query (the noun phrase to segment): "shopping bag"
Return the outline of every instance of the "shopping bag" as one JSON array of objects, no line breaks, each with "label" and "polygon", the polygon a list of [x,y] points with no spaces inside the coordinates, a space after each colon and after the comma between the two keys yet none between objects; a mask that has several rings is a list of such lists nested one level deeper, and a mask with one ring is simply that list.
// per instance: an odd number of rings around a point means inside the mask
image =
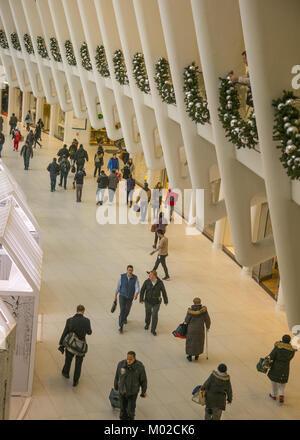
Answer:
[{"label": "shopping bag", "polygon": [[112,388],[109,395],[109,399],[112,407],[115,408],[120,408],[120,395],[118,391],[116,391]]},{"label": "shopping bag", "polygon": [[262,372],[260,373],[266,374],[268,371],[271,365],[271,362],[269,358],[267,357],[265,358],[260,358],[256,366],[257,371]]},{"label": "shopping bag", "polygon": [[205,390],[201,390],[201,385],[196,386],[192,392],[192,401],[203,406],[205,406],[206,402]]},{"label": "shopping bag", "polygon": [[187,325],[183,323],[182,323],[177,327],[178,328],[171,333],[175,336],[173,337],[175,337],[183,339],[186,339],[187,327]]}]

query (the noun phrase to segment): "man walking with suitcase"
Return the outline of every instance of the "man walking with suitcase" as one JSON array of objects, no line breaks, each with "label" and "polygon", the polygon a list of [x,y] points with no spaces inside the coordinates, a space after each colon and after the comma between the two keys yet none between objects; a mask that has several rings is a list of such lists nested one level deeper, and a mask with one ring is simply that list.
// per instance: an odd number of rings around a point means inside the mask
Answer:
[{"label": "man walking with suitcase", "polygon": [[[66,325],[59,342],[59,349],[63,354],[65,350],[65,363],[62,371],[62,375],[69,380],[69,375],[72,361],[75,354],[68,350],[68,348],[65,349],[64,345],[65,338],[70,332],[74,332],[80,340],[85,342],[85,338],[87,334],[91,335],[92,333],[90,321],[89,319],[83,316],[86,308],[82,305],[77,305],[77,313],[71,318],[66,321]],[[75,368],[73,382],[73,387],[77,386],[80,377],[83,359],[85,355],[76,355]]]},{"label": "man walking with suitcase", "polygon": [[120,420],[134,420],[135,414],[136,402],[140,387],[141,389],[141,397],[146,398],[147,383],[147,379],[144,365],[140,361],[136,360],[136,355],[134,351],[129,351],[127,354],[127,359],[123,360],[118,364],[114,381],[114,387],[115,391],[119,391],[120,397]]}]

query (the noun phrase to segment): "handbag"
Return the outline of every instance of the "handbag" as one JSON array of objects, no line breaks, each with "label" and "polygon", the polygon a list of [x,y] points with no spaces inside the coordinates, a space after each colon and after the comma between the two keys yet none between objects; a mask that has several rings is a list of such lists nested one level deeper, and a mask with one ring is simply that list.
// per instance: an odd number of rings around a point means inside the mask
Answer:
[{"label": "handbag", "polygon": [[175,337],[183,339],[186,339],[187,329],[187,324],[182,323],[177,327],[178,328],[171,333],[175,336],[173,337]]},{"label": "handbag", "polygon": [[201,385],[196,386],[192,392],[192,401],[196,403],[202,405],[200,406],[205,406],[206,404],[206,392],[205,390],[201,390]]},{"label": "handbag", "polygon": [[269,357],[265,357],[267,358],[260,358],[256,366],[257,371],[262,372],[260,373],[266,374],[270,368],[271,366],[271,359],[270,361]]},{"label": "handbag", "polygon": [[111,308],[111,313],[114,313],[116,309],[117,305],[117,301],[115,299],[114,301]]},{"label": "handbag", "polygon": [[112,388],[109,395],[109,398],[112,408],[120,408],[120,395],[118,391],[116,391]]},{"label": "handbag", "polygon": [[87,353],[88,349],[88,344],[84,341],[79,339],[75,333],[71,331],[65,337],[62,345],[69,351],[75,355],[79,356],[83,356]]}]

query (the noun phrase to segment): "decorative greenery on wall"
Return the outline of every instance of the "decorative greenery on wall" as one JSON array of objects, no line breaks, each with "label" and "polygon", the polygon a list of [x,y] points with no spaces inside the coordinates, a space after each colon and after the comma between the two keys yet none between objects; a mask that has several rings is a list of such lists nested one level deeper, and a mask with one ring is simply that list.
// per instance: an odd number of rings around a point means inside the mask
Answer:
[{"label": "decorative greenery on wall", "polygon": [[11,41],[14,49],[20,51],[21,51],[21,47],[20,43],[19,38],[16,32],[13,32],[11,35]]},{"label": "decorative greenery on wall", "polygon": [[[219,99],[220,104],[219,111],[219,118],[225,130],[227,136],[230,140],[238,149],[246,147],[250,149],[255,147],[259,143],[254,110],[252,110],[247,121],[243,120],[240,114],[240,103],[237,90],[232,81],[228,77],[225,79],[220,78],[221,83],[219,91],[220,92]],[[248,92],[248,99],[252,99]]]},{"label": "decorative greenery on wall", "polygon": [[40,36],[38,36],[37,39],[37,49],[40,56],[44,59],[49,59],[49,57],[45,42],[44,38]]},{"label": "decorative greenery on wall", "polygon": [[61,54],[60,51],[57,39],[55,37],[51,37],[50,40],[50,49],[53,59],[57,62],[61,62],[62,60]]},{"label": "decorative greenery on wall", "polygon": [[24,39],[24,43],[26,50],[28,53],[29,54],[34,54],[34,50],[32,42],[30,35],[26,33],[23,38]]},{"label": "decorative greenery on wall", "polygon": [[66,56],[68,64],[72,66],[76,66],[77,64],[76,59],[74,53],[73,46],[70,40],[66,40],[65,44]]},{"label": "decorative greenery on wall", "polygon": [[144,56],[142,53],[136,53],[133,58],[133,72],[136,82],[137,85],[140,90],[145,93],[148,94],[150,93],[150,89],[148,76],[145,63]]},{"label": "decorative greenery on wall", "polygon": [[275,110],[274,133],[273,139],[281,143],[276,147],[281,150],[281,155],[280,160],[288,175],[293,180],[300,180],[300,114],[299,109],[293,105],[295,99],[300,100],[291,91],[284,91],[281,99],[273,100],[272,104]]},{"label": "decorative greenery on wall", "polygon": [[185,98],[186,110],[189,115],[193,121],[197,123],[204,124],[210,122],[210,117],[207,100],[203,99],[200,93],[199,82],[199,76],[201,73],[198,66],[194,62],[186,67],[183,74],[184,82],[184,89]]},{"label": "decorative greenery on wall", "polygon": [[158,61],[155,65],[155,80],[159,94],[164,102],[171,104],[176,104],[176,99],[171,77],[169,65],[168,61],[164,57],[160,57]]},{"label": "decorative greenery on wall", "polygon": [[96,55],[95,57],[97,69],[101,76],[106,77],[110,77],[110,74],[106,56],[105,49],[103,45],[99,46],[97,46],[96,51]]},{"label": "decorative greenery on wall", "polygon": [[9,47],[5,31],[1,29],[0,32],[0,46],[4,49],[8,49]]},{"label": "decorative greenery on wall", "polygon": [[114,69],[116,80],[122,85],[126,85],[129,83],[127,73],[126,67],[123,54],[121,50],[116,50],[113,56],[113,59]]},{"label": "decorative greenery on wall", "polygon": [[90,71],[92,70],[92,66],[90,57],[87,43],[85,42],[81,45],[80,52],[82,61],[82,65],[86,70]]}]

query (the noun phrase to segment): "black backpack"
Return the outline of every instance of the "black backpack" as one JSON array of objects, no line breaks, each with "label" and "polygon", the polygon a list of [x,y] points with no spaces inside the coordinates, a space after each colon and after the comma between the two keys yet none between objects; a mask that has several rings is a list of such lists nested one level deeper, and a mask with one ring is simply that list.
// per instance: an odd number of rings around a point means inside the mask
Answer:
[{"label": "black backpack", "polygon": [[65,161],[64,160],[61,164],[61,172],[63,173],[67,173],[68,171],[68,163]]}]

